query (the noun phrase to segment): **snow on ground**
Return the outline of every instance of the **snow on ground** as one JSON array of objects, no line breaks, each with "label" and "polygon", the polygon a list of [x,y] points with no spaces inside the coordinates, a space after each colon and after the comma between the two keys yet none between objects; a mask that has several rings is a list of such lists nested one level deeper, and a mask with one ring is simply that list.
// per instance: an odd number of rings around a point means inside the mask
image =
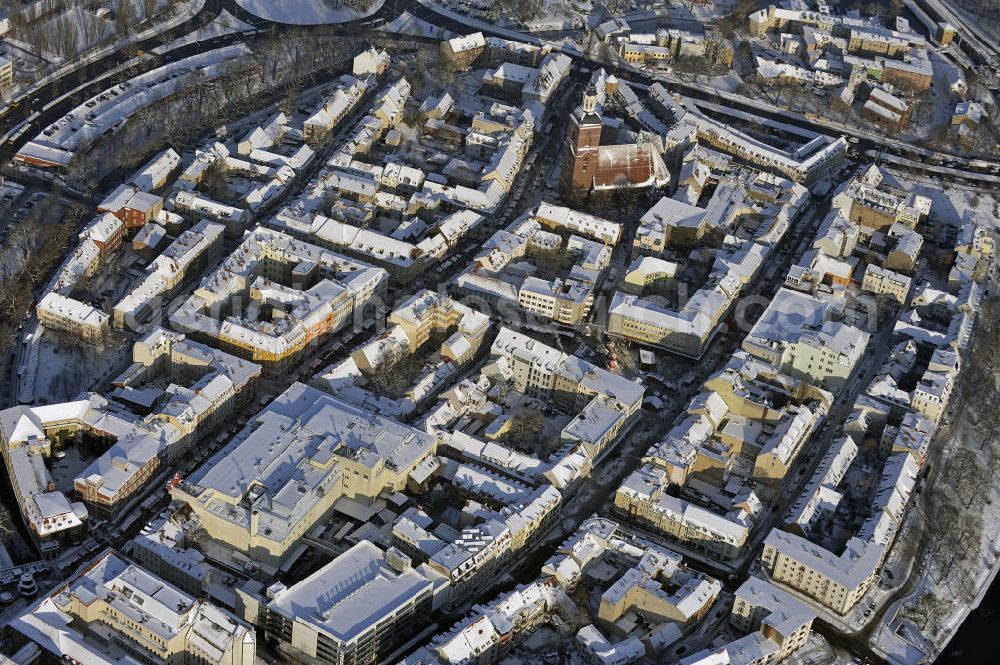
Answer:
[{"label": "snow on ground", "polygon": [[118,128],[139,109],[151,106],[190,84],[190,77],[198,75],[204,80],[222,75],[224,63],[245,57],[250,51],[243,43],[192,56],[150,71],[99,94],[77,107],[66,116],[48,127],[31,142],[36,145],[55,148],[70,153],[84,149],[107,132]]},{"label": "snow on ground", "polygon": [[21,47],[53,62],[61,62],[86,51],[115,36],[119,30],[115,20],[119,6],[127,2],[132,8],[133,24],[156,15],[169,7],[171,0],[157,0],[150,13],[146,15],[143,0],[113,0],[112,2],[100,3],[88,8],[86,3],[64,3],[65,9],[53,12],[48,9],[48,4],[39,1],[23,10],[22,15],[26,17],[36,16],[40,18],[31,21],[34,44],[13,40]]},{"label": "snow on ground", "polygon": [[63,450],[64,457],[52,457],[50,473],[58,491],[71,495],[74,490],[74,480],[84,472],[95,459],[85,457],[76,446],[70,445]]},{"label": "snow on ground", "polygon": [[75,399],[80,393],[88,390],[98,381],[111,378],[131,353],[131,349],[124,345],[99,348],[89,344],[71,344],[68,336],[61,333],[46,330],[39,346],[39,354],[35,379],[35,396],[43,396],[45,401],[55,404]]},{"label": "snow on ground", "polygon": [[456,36],[453,32],[440,28],[414,16],[408,12],[404,12],[395,19],[381,28],[383,31],[400,34],[408,34],[420,37],[428,37],[441,40],[445,40],[450,39]]},{"label": "snow on ground", "polygon": [[227,34],[249,30],[254,27],[230,14],[227,10],[223,10],[218,17],[206,26],[174,40],[167,44],[153,49],[154,53],[161,54],[189,44],[207,40]]},{"label": "snow on ground", "polygon": [[374,0],[368,9],[362,12],[346,7],[331,7],[326,0],[236,0],[242,8],[263,19],[281,23],[297,25],[312,25],[342,23],[361,19],[373,14],[383,6],[385,0]]},{"label": "snow on ground", "polygon": [[580,27],[594,11],[591,3],[584,0],[580,2],[568,2],[564,0],[544,0],[543,6],[537,17],[525,23],[525,28],[530,32],[571,29]]},{"label": "snow on ground", "polygon": [[736,75],[732,73],[730,73],[720,76],[711,78],[709,84],[716,90],[724,92],[735,92],[742,83],[742,80]]},{"label": "snow on ground", "polygon": [[932,199],[932,214],[935,219],[957,226],[975,216],[981,223],[992,224],[995,228],[999,226],[998,221],[998,205],[995,198],[966,187],[950,184],[945,189],[941,181],[916,176],[898,170],[911,191]]}]

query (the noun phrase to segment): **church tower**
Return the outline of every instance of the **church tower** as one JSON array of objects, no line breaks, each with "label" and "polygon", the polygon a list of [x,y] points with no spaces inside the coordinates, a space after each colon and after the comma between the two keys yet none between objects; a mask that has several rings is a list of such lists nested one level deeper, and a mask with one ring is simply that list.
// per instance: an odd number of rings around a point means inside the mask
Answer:
[{"label": "church tower", "polygon": [[561,197],[568,202],[575,202],[583,199],[590,191],[597,168],[602,126],[602,120],[597,111],[597,92],[594,84],[590,83],[585,91],[581,105],[577,107],[571,115],[565,143],[561,174]]}]

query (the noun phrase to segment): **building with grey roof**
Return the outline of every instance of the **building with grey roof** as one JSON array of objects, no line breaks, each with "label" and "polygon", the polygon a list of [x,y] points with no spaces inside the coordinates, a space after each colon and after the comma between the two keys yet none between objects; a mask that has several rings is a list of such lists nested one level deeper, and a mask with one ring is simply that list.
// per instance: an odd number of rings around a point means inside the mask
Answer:
[{"label": "building with grey roof", "polygon": [[54,659],[91,665],[143,663],[194,662],[210,665],[253,665],[256,660],[256,642],[253,628],[217,606],[190,596],[110,550],[82,566],[77,573],[10,623],[10,628],[36,644]]},{"label": "building with grey roof", "polygon": [[417,632],[429,619],[437,605],[435,599],[447,585],[447,580],[425,565],[416,566],[400,551],[393,549],[385,552],[366,540],[358,543],[303,580],[291,586],[276,583],[267,590],[266,629],[268,635],[313,662],[334,665],[358,665],[378,663]]},{"label": "building with grey roof", "polygon": [[231,549],[244,553],[266,567],[277,567],[294,555],[298,540],[322,518],[331,513],[337,500],[343,497],[364,501],[375,498],[382,490],[397,491],[405,487],[410,473],[436,451],[436,437],[346,403],[312,387],[296,382],[249,422],[243,430],[193,474],[173,488],[173,497],[189,504],[209,537]]}]

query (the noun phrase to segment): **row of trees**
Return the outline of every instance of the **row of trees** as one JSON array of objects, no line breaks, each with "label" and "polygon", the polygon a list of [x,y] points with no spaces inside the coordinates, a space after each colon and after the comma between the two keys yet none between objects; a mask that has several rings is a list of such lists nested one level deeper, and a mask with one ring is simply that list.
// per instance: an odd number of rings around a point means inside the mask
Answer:
[{"label": "row of trees", "polygon": [[187,73],[180,81],[179,92],[157,105],[137,109],[118,133],[94,145],[70,165],[67,176],[74,185],[85,192],[92,191],[100,178],[112,171],[128,172],[138,167],[154,153],[168,146],[189,145],[210,129],[221,127],[234,118],[245,115],[246,109],[259,107],[278,90],[280,106],[289,111],[297,105],[300,91],[320,83],[350,64],[352,56],[361,50],[361,39],[350,39],[320,30],[314,33],[306,30],[289,31],[279,38],[277,34],[255,45],[250,57],[223,62],[221,76],[209,78],[202,73]]},{"label": "row of trees", "polygon": [[1000,398],[1000,324],[996,321],[1000,312],[1000,300],[986,300],[979,315],[976,340],[963,366],[961,395],[963,399],[951,437],[951,450],[940,463],[941,468],[931,490],[919,495],[916,505],[924,526],[915,533],[903,534],[915,542],[919,554],[927,564],[937,589],[924,594],[903,609],[902,614],[914,621],[933,636],[940,630],[957,604],[968,604],[979,593],[979,578],[984,562],[983,535],[990,536],[993,528],[985,525],[984,515],[989,510],[994,479],[1000,472],[1000,417],[993,406]]},{"label": "row of trees", "polygon": [[[24,262],[15,270],[0,280],[0,369],[5,370],[19,325],[27,318],[34,303],[35,293],[42,288],[47,277],[61,260],[78,225],[88,212],[84,207],[76,204],[69,206],[64,212],[57,193],[53,193],[36,207],[23,223],[11,231],[10,237],[17,247],[29,247],[30,260]],[[20,231],[22,225],[26,231]]]},{"label": "row of trees", "polygon": [[0,5],[9,15],[11,37],[27,45],[32,51],[41,56],[55,56],[68,59],[114,35],[120,35],[138,23],[155,15],[158,9],[159,0],[117,0],[111,3],[88,0],[83,2],[72,0],[40,0],[28,3],[11,0],[4,0]]}]

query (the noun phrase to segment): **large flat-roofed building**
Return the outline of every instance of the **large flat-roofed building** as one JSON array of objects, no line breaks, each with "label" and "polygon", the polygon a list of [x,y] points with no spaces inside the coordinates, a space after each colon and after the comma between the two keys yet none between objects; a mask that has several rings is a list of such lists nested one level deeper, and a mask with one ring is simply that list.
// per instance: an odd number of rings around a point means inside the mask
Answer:
[{"label": "large flat-roofed building", "polygon": [[757,168],[789,178],[799,183],[812,184],[837,169],[846,157],[848,144],[845,138],[826,138],[825,145],[811,145],[812,151],[808,154],[785,151],[757,140],[746,134],[695,110],[690,110],[684,118],[697,127],[697,140],[744,161]]},{"label": "large flat-roofed building", "polygon": [[779,367],[784,374],[809,381],[826,390],[837,391],[844,385],[865,351],[870,335],[849,325],[828,320],[830,313],[830,303],[817,297],[783,288],[777,293],[744,340],[742,347],[749,353]]},{"label": "large flat-roofed building", "polygon": [[241,432],[193,474],[173,488],[173,497],[189,504],[210,538],[248,556],[265,566],[276,567],[285,561],[302,536],[330,511],[341,496],[359,500],[372,499],[384,490],[399,491],[406,485],[409,475],[421,462],[435,453],[437,440],[432,435],[355,407],[313,388],[296,382],[249,422]]},{"label": "large flat-roofed building", "polygon": [[385,271],[269,229],[256,228],[243,241],[169,318],[176,330],[213,342],[230,352],[260,363],[269,375],[283,371],[301,357],[301,353],[326,335],[341,329],[385,293],[388,277]]},{"label": "large flat-roofed building", "polygon": [[117,663],[197,663],[201,665],[254,665],[256,658],[256,641],[253,627],[211,603],[191,597],[112,551],[107,550],[9,624],[9,628],[39,646],[50,659],[41,662],[62,662],[98,665]]},{"label": "large flat-roofed building", "polygon": [[366,665],[380,662],[402,643],[413,637],[430,618],[435,596],[448,581],[424,564],[414,568],[408,557],[394,548],[385,553],[369,541],[363,540],[305,579],[290,587],[278,583],[268,589],[269,602],[266,607],[266,629],[268,635],[309,658],[311,662],[333,665]]}]

